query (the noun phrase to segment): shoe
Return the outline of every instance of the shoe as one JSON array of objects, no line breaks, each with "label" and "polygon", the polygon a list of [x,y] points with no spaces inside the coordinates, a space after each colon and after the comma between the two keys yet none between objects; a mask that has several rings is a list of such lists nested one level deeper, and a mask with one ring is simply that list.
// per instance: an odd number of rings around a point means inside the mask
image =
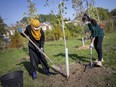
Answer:
[{"label": "shoe", "polygon": [[[93,62],[97,63],[98,61],[98,59],[97,59]],[[104,62],[103,57],[101,61],[102,62]]]},{"label": "shoe", "polygon": [[103,62],[99,61],[95,64],[98,66],[102,67],[102,63]]},{"label": "shoe", "polygon": [[102,62],[104,62],[103,58],[102,57]]},{"label": "shoe", "polygon": [[49,75],[50,71],[49,73],[49,69],[46,69],[45,72],[46,75]]},{"label": "shoe", "polygon": [[52,72],[49,71],[49,69],[45,69],[44,71],[46,75],[50,76],[51,75],[56,75],[56,73]]},{"label": "shoe", "polygon": [[32,80],[37,79],[37,75],[36,72],[33,72],[32,75],[32,79],[34,79]]},{"label": "shoe", "polygon": [[98,62],[98,59],[97,59],[93,62],[96,63]]}]

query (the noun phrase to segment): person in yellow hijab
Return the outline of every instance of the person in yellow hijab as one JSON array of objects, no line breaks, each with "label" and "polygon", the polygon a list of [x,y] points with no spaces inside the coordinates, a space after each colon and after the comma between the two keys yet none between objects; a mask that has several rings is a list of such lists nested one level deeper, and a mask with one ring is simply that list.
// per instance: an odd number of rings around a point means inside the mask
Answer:
[{"label": "person in yellow hijab", "polygon": [[[46,60],[44,55],[40,53],[38,49],[37,49],[30,41],[28,45],[30,58],[31,68],[31,72],[30,72],[32,76],[33,79],[37,79],[37,76],[36,71],[38,71],[39,70],[38,65],[39,64],[43,65],[42,66],[43,72],[44,73],[48,75],[50,72],[49,73],[49,68]],[[39,20],[35,19],[31,19],[30,24],[27,26],[25,31],[23,32],[28,36],[29,36],[30,39],[44,52],[44,39],[45,39],[43,30],[41,29]]]},{"label": "person in yellow hijab", "polygon": [[32,30],[31,31],[32,35],[36,40],[40,40],[41,35],[40,30],[41,30],[40,27],[40,22],[36,19],[32,19],[30,23]]}]

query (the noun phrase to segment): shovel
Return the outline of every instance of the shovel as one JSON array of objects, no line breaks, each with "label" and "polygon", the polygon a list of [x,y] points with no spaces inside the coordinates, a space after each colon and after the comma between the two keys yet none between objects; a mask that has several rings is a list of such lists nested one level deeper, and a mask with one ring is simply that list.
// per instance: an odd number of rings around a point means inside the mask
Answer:
[{"label": "shovel", "polygon": [[63,74],[62,71],[62,67],[54,65],[53,61],[42,51],[41,50],[29,37],[23,32],[22,33],[23,35],[36,47],[45,57],[47,59],[52,63],[52,66],[48,66],[51,68],[55,71],[61,74]]},{"label": "shovel", "polygon": [[92,49],[94,48],[90,47],[90,63],[86,65],[85,66],[84,73],[86,70],[87,69],[92,69],[94,66],[94,64],[92,60]]},{"label": "shovel", "polygon": [[92,68],[93,67],[92,56],[92,47],[90,47],[90,67]]}]

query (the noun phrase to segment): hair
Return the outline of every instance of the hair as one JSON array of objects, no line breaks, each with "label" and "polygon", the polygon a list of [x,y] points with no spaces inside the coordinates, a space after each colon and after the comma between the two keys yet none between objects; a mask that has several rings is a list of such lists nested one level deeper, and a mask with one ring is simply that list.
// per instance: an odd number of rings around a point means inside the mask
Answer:
[{"label": "hair", "polygon": [[87,14],[85,12],[82,18],[83,23],[85,21],[90,21],[91,20]]},{"label": "hair", "polygon": [[95,25],[93,26],[97,25],[97,23],[95,19],[91,19],[90,22],[91,20],[91,24]]}]

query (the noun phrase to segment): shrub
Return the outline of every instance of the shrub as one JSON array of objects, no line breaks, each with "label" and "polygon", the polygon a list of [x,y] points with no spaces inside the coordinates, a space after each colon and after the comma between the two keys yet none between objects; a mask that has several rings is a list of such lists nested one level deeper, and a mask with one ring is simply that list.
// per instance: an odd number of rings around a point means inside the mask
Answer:
[{"label": "shrub", "polygon": [[15,33],[12,37],[11,35],[10,47],[13,48],[19,48],[23,46],[23,40],[22,42],[21,35],[19,33],[15,32]]},{"label": "shrub", "polygon": [[110,33],[111,32],[115,32],[116,30],[116,20],[108,19],[110,20],[105,21],[105,25],[104,28],[105,32]]}]

